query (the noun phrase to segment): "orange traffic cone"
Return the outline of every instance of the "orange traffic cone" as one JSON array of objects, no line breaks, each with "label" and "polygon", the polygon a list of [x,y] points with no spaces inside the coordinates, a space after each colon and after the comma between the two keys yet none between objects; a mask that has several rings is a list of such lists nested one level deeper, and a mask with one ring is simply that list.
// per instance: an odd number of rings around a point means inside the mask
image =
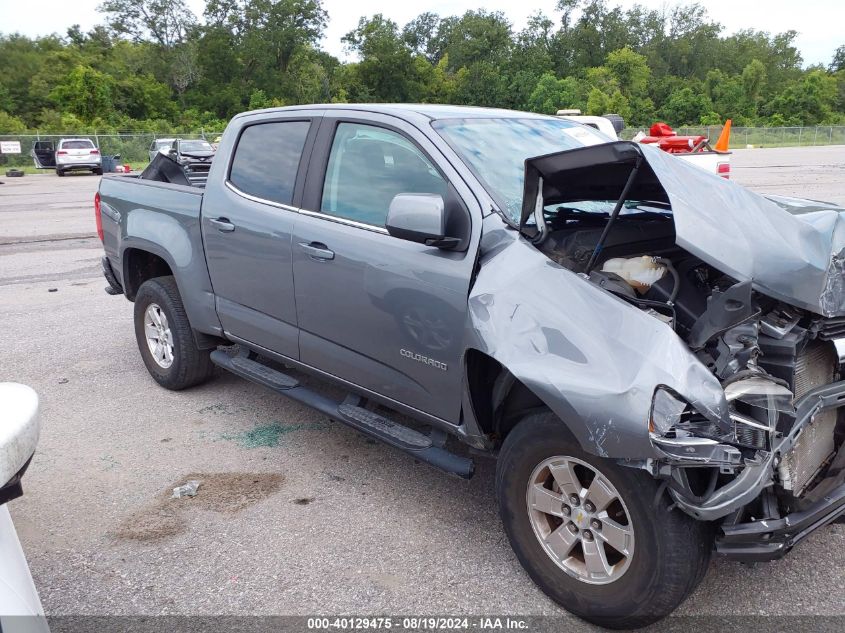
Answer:
[{"label": "orange traffic cone", "polygon": [[727,119],[720,135],[714,147],[715,151],[727,152],[729,148],[730,135],[732,122],[732,119]]}]

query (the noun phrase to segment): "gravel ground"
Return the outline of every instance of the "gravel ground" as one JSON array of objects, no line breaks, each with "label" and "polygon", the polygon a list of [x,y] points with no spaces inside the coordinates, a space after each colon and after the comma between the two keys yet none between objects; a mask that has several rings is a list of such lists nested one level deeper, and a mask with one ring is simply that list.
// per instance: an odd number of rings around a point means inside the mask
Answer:
[{"label": "gravel ground", "polygon": [[[25,496],[9,504],[47,613],[56,615],[389,613],[444,614],[466,613],[561,614],[524,575],[501,530],[492,491],[494,464],[481,459],[475,478],[467,482],[450,477],[250,383],[225,374],[199,388],[176,394],[156,387],[137,354],[128,301],[106,295],[98,264],[101,248],[93,234],[92,200],[99,178],[85,175],[58,178],[45,175],[6,180],[0,187],[0,322],[3,326],[0,378],[31,384],[41,395],[43,430],[39,450],[25,481]],[[845,615],[845,525],[820,530],[782,561],[752,566],[716,559],[702,585],[679,611],[686,615]],[[733,157],[733,179],[761,190],[845,202],[845,147],[737,151]],[[169,489],[190,479],[203,481],[196,499],[168,500]]]}]

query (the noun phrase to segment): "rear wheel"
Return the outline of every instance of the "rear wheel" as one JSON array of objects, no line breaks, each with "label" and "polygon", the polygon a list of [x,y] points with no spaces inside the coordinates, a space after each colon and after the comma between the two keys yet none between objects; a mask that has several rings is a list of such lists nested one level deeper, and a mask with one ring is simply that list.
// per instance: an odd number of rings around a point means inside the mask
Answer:
[{"label": "rear wheel", "polygon": [[96,168],[91,171],[96,175],[102,175],[103,173],[103,169],[101,168]]},{"label": "rear wheel", "polygon": [[59,177],[63,177],[65,176],[65,172],[62,170],[57,168],[56,171],[56,175]]},{"label": "rear wheel", "polygon": [[671,613],[698,585],[709,563],[712,541],[708,527],[677,510],[670,511],[666,495],[654,506],[658,483],[648,473],[585,453],[571,438],[558,418],[550,413],[529,415],[506,437],[497,465],[496,487],[501,516],[513,549],[526,571],[546,594],[570,612],[590,622],[610,628],[635,628],[652,623]]},{"label": "rear wheel", "polygon": [[141,356],[150,374],[159,384],[168,389],[179,390],[202,383],[211,377],[214,367],[210,359],[210,350],[201,350],[197,346],[173,276],[166,276],[148,280],[141,285],[135,298],[134,309],[135,333]]}]

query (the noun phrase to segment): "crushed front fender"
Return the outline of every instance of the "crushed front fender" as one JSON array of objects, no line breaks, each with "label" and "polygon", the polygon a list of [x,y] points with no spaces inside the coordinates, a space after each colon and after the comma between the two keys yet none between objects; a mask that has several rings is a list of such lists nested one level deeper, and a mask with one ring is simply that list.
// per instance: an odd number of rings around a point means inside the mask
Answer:
[{"label": "crushed front fender", "polygon": [[484,259],[469,298],[469,344],[496,359],[562,419],[585,450],[601,457],[643,459],[658,457],[649,437],[648,422],[655,387],[665,385],[689,402],[695,409],[713,421],[727,419],[727,404],[720,383],[692,353],[670,327],[552,261],[523,239],[511,233]]}]

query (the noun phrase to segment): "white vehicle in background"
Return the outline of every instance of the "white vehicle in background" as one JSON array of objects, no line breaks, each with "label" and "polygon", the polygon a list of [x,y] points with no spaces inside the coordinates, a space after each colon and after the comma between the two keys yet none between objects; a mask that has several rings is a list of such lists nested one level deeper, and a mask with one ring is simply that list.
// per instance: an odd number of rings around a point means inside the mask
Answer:
[{"label": "white vehicle in background", "polygon": [[149,160],[152,161],[158,153],[167,153],[176,139],[177,138],[160,138],[152,140],[149,150]]},{"label": "white vehicle in background", "polygon": [[55,164],[56,174],[62,178],[68,171],[79,170],[89,170],[96,175],[102,175],[102,158],[99,150],[92,140],[85,138],[60,139],[55,154]]},{"label": "white vehicle in background", "polygon": [[33,456],[39,436],[38,409],[38,397],[32,389],[24,385],[13,383],[0,383],[0,402],[2,406],[0,413],[0,632],[5,633],[50,633],[43,609],[6,504],[22,494],[21,479]]},{"label": "white vehicle in background", "polygon": [[[678,136],[666,123],[655,123],[651,127],[649,136],[641,131],[631,139],[635,142],[653,144],[685,161],[725,178],[730,178],[730,153],[727,148],[730,131],[730,126],[728,121],[724,141],[721,137],[714,148],[705,136]],[[617,114],[608,114],[601,116],[582,115],[579,109],[569,109],[556,112],[558,117],[594,128],[615,141],[620,139],[619,135],[624,128],[624,120]]]}]

